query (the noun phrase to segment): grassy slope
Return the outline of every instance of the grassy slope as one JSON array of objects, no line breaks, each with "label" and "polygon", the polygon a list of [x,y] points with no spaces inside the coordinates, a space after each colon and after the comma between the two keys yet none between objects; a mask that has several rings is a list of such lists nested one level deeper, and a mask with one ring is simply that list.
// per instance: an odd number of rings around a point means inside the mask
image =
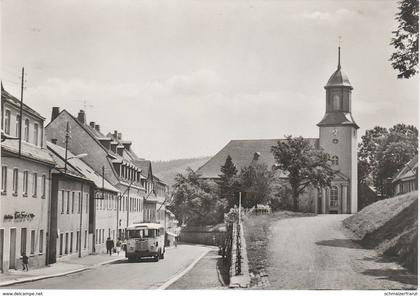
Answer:
[{"label": "grassy slope", "polygon": [[389,256],[396,257],[396,260],[413,272],[417,273],[417,254],[418,204],[418,192],[412,192],[410,193],[377,202],[365,208],[358,213],[344,220],[344,225],[355,233],[361,240],[362,244],[371,248],[375,248],[382,254]]},{"label": "grassy slope", "polygon": [[179,173],[184,173],[187,167],[189,167],[195,170],[197,169],[210,159],[210,157],[199,157],[201,158],[181,159],[166,161],[153,161],[152,164],[153,173],[164,181],[170,186],[174,185],[174,180],[175,176]]}]

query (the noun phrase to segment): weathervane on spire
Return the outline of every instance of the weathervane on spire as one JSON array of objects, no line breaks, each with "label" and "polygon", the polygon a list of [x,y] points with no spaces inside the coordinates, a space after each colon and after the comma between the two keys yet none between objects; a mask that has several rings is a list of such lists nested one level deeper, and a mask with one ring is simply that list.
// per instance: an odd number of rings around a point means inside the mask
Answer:
[{"label": "weathervane on spire", "polygon": [[340,70],[341,66],[340,60],[341,58],[341,47],[342,37],[340,36],[338,36],[338,67]]}]

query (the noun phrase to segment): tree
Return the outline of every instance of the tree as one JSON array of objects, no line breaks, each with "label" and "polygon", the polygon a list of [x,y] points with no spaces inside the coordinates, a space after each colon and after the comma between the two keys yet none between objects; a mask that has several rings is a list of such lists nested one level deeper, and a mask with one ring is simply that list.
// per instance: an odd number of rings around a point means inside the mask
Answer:
[{"label": "tree", "polygon": [[396,31],[392,31],[394,36],[391,41],[391,45],[397,50],[392,55],[390,60],[394,69],[400,73],[396,76],[399,78],[409,78],[418,73],[418,51],[419,17],[419,4],[418,0],[401,0],[399,3],[399,11],[396,15],[396,19],[398,22],[398,27]]},{"label": "tree", "polygon": [[376,176],[377,162],[377,151],[382,142],[386,137],[388,133],[387,129],[379,126],[375,126],[374,128],[366,131],[362,138],[362,142],[358,146],[358,183],[360,184],[364,183],[369,185],[373,185],[372,176]]},{"label": "tree", "polygon": [[407,163],[418,153],[418,132],[417,128],[411,125],[398,124],[390,128],[388,134],[378,147],[376,156],[377,160],[377,165],[376,174],[374,178],[376,189],[385,197],[390,197],[391,193],[388,187],[390,179]]},{"label": "tree", "polygon": [[220,197],[226,201],[227,209],[228,211],[235,203],[236,198],[236,194],[238,190],[237,170],[234,164],[230,155],[228,155],[226,159],[225,163],[221,168],[221,174],[219,175],[220,179],[219,179],[218,183],[220,187]]},{"label": "tree", "polygon": [[273,174],[272,170],[268,170],[267,165],[263,163],[253,162],[249,166],[242,168],[239,176],[240,190],[243,194],[242,205],[248,208],[255,206],[255,209],[258,204],[264,204],[268,202],[272,196]]},{"label": "tree", "polygon": [[291,187],[293,200],[293,207],[295,211],[299,211],[299,196],[307,187],[311,185],[315,187],[325,187],[330,186],[334,173],[330,166],[329,158],[330,160],[330,155],[322,150],[322,149],[314,147],[310,142],[302,137],[297,137],[287,136],[285,141],[278,141],[277,146],[272,146],[271,150],[273,154],[277,164],[276,168],[288,173],[288,180]]},{"label": "tree", "polygon": [[217,195],[214,189],[208,181],[200,179],[200,175],[195,172],[190,168],[187,168],[186,175],[178,174],[175,179],[173,200],[170,206],[170,208],[182,223],[188,225],[205,225],[216,224],[223,221],[224,205],[223,201],[217,198]]},{"label": "tree", "polygon": [[377,126],[370,130],[367,130],[364,136],[362,136],[362,141],[359,145],[358,158],[359,185],[363,183],[370,185],[374,185],[377,191],[383,196],[389,195],[386,188],[390,178],[396,174],[407,162],[417,154],[418,138],[418,131],[415,126],[402,124],[397,124],[389,129]]}]

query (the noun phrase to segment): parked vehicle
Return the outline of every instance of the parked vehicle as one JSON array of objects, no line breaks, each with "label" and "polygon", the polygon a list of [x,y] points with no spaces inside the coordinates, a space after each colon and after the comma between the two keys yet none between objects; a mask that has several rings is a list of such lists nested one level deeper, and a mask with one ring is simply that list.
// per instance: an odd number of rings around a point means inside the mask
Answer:
[{"label": "parked vehicle", "polygon": [[163,226],[159,224],[153,223],[136,223],[127,227],[127,233],[128,235],[126,247],[126,256],[130,262],[140,259],[144,257],[153,257],[155,261],[159,261],[159,259],[164,259],[165,248],[164,244],[165,230]]}]

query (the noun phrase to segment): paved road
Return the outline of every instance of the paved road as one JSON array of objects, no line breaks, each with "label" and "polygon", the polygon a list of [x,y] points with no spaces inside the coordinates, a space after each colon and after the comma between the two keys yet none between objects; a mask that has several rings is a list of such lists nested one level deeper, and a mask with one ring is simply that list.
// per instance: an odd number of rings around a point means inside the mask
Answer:
[{"label": "paved road", "polygon": [[61,277],[53,278],[22,284],[13,285],[13,289],[153,289],[157,288],[177,274],[186,268],[205,252],[210,249],[204,246],[184,245],[180,245],[176,248],[171,248],[166,250],[165,259],[158,262],[153,262],[150,260],[145,260],[141,262],[129,263],[125,260],[124,261],[102,266],[95,269]]},{"label": "paved road", "polygon": [[342,221],[348,215],[321,215],[313,217],[305,217],[280,220],[272,224],[268,253],[269,257],[267,271],[271,289],[410,289],[417,288],[417,277],[410,274],[394,263],[384,262],[376,257],[375,251],[363,249],[358,243],[352,240],[350,234],[342,225]]}]

